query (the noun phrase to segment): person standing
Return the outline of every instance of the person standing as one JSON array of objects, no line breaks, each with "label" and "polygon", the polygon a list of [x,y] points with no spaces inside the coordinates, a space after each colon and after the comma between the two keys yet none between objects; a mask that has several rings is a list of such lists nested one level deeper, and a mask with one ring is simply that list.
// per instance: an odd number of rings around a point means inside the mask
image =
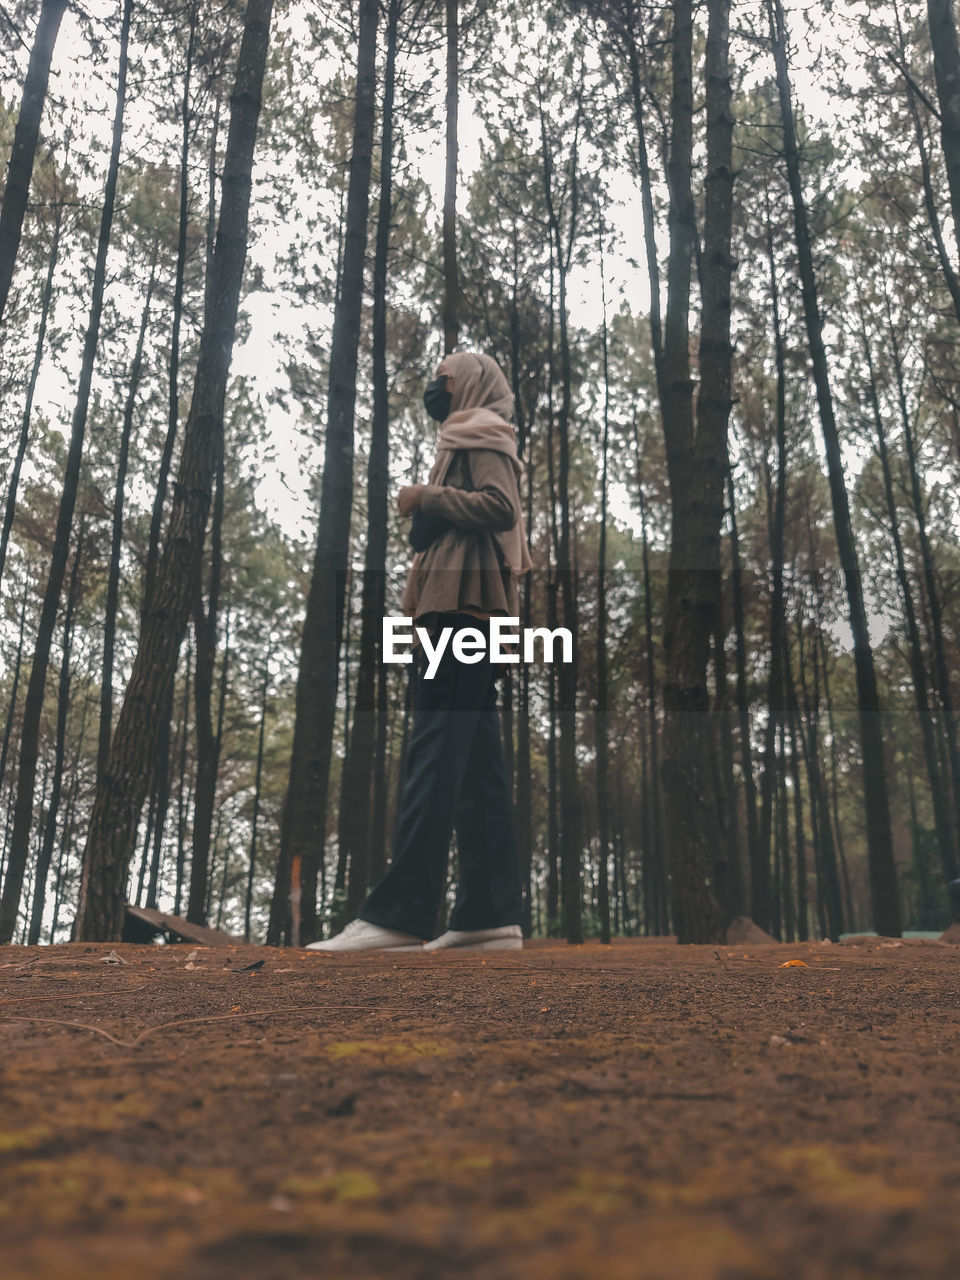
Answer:
[{"label": "person standing", "polygon": [[[445,627],[452,631],[434,676],[428,680],[422,646],[413,653],[413,719],[391,863],[382,880],[370,891],[355,920],[334,937],[309,944],[309,949],[333,952],[398,949],[516,949],[521,947],[521,880],[512,813],[512,790],[505,763],[496,698],[497,667],[490,662],[489,621],[492,616],[519,617],[518,580],[531,569],[519,491],[521,469],[513,426],[513,397],[505,377],[491,356],[459,352],[445,357],[423,395],[428,414],[441,423],[436,458],[427,483],[404,487],[398,495],[398,512],[412,518],[410,540],[416,552],[401,599],[402,611],[434,637]],[[451,836],[456,831],[460,877],[449,929],[431,941],[443,897]],[[453,636],[468,629],[476,633],[474,658],[483,643],[480,661],[462,662],[454,654]]]}]

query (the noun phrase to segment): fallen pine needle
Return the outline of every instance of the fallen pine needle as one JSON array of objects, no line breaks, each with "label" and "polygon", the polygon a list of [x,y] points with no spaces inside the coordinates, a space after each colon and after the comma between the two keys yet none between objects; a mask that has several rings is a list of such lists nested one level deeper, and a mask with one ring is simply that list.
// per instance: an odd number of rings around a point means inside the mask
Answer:
[{"label": "fallen pine needle", "polygon": [[27,1001],[54,1000],[68,1001],[83,998],[95,998],[120,994],[132,994],[146,989],[150,985],[145,983],[135,987],[122,988],[105,991],[64,992],[39,996],[33,995],[1,999],[0,1005]]},{"label": "fallen pine needle", "polygon": [[136,1048],[149,1036],[156,1032],[181,1026],[214,1021],[237,1021],[262,1017],[271,1017],[285,1014],[352,1011],[379,1013],[384,1011],[395,1012],[405,1012],[400,1006],[389,1009],[384,1006],[297,1006],[280,1009],[255,1010],[244,1013],[231,1013],[180,1019],[147,1028],[131,1040],[121,1040],[99,1026],[71,1021],[22,1015],[8,1015],[7,1021],[35,1022],[74,1028],[93,1032],[102,1036],[120,1047]]}]

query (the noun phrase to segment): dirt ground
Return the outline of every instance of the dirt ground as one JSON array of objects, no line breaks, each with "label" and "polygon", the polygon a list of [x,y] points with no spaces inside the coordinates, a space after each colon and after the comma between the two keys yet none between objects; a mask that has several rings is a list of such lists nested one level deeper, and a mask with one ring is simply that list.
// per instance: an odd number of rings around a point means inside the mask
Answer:
[{"label": "dirt ground", "polygon": [[0,1272],[5,1280],[104,1280],[167,1277],[189,1280],[484,1277],[511,1280],[788,1280],[960,1277],[960,946],[871,940],[855,944],[681,948],[661,943],[533,944],[521,953],[333,956],[243,947],[234,950],[78,945],[0,950]]}]

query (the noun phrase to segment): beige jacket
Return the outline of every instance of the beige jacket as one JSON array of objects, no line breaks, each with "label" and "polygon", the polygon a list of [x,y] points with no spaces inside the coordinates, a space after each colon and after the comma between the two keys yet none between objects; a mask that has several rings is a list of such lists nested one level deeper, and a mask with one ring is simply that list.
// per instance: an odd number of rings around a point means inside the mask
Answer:
[{"label": "beige jacket", "polygon": [[493,614],[519,616],[519,600],[515,575],[502,562],[494,532],[513,528],[520,513],[520,499],[514,470],[508,456],[491,450],[474,449],[458,451],[442,484],[427,484],[420,507],[425,515],[443,517],[455,525],[415,558],[400,604],[404,614],[425,626],[424,615],[446,612],[467,612],[487,617]]},{"label": "beige jacket", "polygon": [[414,558],[401,600],[402,611],[419,625],[431,626],[437,613],[464,612],[479,616],[519,616],[518,579],[532,567],[526,542],[518,480],[520,469],[513,433],[507,420],[512,410],[512,397],[505,378],[491,357],[457,353],[446,358],[437,371],[453,377],[453,397],[450,415],[440,430],[438,454],[420,502],[423,515],[443,517],[454,526]]}]

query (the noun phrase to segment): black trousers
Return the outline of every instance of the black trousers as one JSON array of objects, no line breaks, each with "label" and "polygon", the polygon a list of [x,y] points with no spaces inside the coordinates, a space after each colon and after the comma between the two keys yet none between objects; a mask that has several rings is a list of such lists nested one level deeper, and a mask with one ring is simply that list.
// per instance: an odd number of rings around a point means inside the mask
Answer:
[{"label": "black trousers", "polygon": [[[371,890],[359,913],[359,919],[422,937],[433,937],[444,888],[451,836],[456,831],[459,860],[459,887],[448,927],[459,931],[521,924],[521,881],[513,821],[511,788],[505,765],[496,700],[497,667],[489,661],[489,644],[481,662],[466,664],[453,657],[453,635],[432,680],[425,679],[426,659],[419,646],[414,652],[413,693],[413,722],[408,744],[406,770],[397,818],[392,862],[383,879]],[[488,637],[488,624],[467,614],[438,615],[441,626],[478,628]]]}]

